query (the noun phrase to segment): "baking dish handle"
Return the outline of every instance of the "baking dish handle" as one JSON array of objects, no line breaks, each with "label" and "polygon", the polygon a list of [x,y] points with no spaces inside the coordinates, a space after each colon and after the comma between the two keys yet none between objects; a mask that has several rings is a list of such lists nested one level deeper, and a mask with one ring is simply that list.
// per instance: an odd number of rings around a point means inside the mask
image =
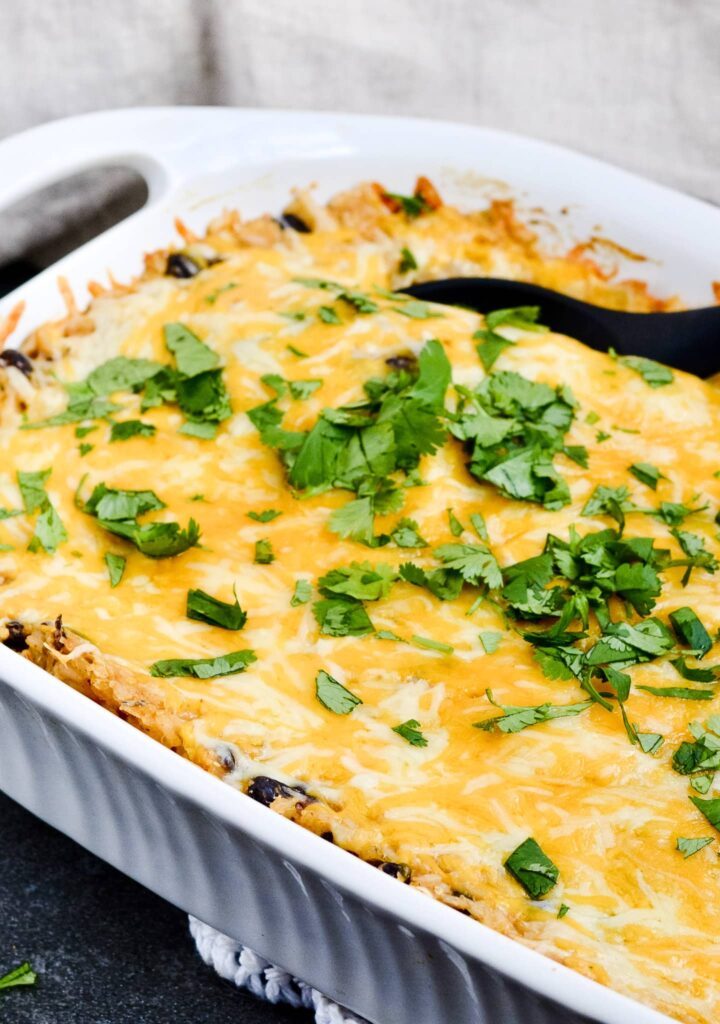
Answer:
[{"label": "baking dish handle", "polygon": [[147,183],[150,202],[156,201],[191,173],[192,167],[188,166],[188,149],[197,144],[201,127],[211,124],[228,111],[189,108],[135,108],[87,114],[46,123],[0,141],[0,210],[44,187],[77,173],[97,166],[123,166],[133,168],[141,174]]}]

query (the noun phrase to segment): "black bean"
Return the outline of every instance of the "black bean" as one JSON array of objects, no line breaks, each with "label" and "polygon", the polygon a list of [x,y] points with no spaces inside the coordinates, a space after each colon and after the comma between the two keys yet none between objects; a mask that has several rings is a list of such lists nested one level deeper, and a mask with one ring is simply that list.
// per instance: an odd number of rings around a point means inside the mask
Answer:
[{"label": "black bean", "polygon": [[283,212],[279,218],[279,222],[282,227],[289,228],[299,233],[311,233],[312,229],[308,224],[295,214],[288,212]]},{"label": "black bean", "polygon": [[384,873],[400,880],[406,884],[410,883],[411,877],[411,871],[408,865],[398,863],[375,860],[371,860],[370,863],[375,866]]},{"label": "black bean", "polygon": [[307,796],[301,789],[289,787],[275,779],[264,776],[256,776],[250,784],[247,790],[248,796],[266,806],[270,806],[274,800],[280,797],[299,798],[302,803],[310,802]]},{"label": "black bean", "polygon": [[320,837],[327,842],[334,843],[334,837],[332,831],[327,831],[322,833],[321,833]]},{"label": "black bean", "polygon": [[389,357],[385,361],[387,365],[393,368],[403,370],[408,370],[412,371],[416,369],[418,364],[416,356],[412,354],[407,354],[405,355],[401,355]]},{"label": "black bean", "polygon": [[21,352],[15,349],[7,349],[0,353],[0,364],[13,367],[17,369],[27,377],[30,377],[33,371],[33,365],[29,358]]},{"label": "black bean", "polygon": [[165,272],[166,276],[173,276],[177,278],[189,278],[193,277],[199,273],[201,267],[190,257],[182,253],[173,253],[168,257]]},{"label": "black bean", "polygon": [[5,623],[8,634],[3,643],[5,646],[18,653],[24,651],[28,646],[26,638],[26,632],[23,624],[14,620]]}]

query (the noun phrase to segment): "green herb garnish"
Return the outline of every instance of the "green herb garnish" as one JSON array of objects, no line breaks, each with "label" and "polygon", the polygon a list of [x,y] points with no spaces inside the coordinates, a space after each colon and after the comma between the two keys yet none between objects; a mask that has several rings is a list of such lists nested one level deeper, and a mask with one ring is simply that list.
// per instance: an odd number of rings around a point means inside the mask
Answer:
[{"label": "green herb garnish", "polygon": [[338,715],[346,715],[352,712],[356,706],[363,703],[361,699],[346,688],[337,680],[324,670],[319,670],[316,677],[316,695],[318,700],[329,710]]},{"label": "green herb garnish", "polygon": [[522,886],[530,898],[535,900],[541,899],[548,894],[555,885],[559,877],[559,870],[543,851],[534,838],[528,838],[513,851],[504,863],[505,868]]},{"label": "green herb garnish", "polygon": [[209,679],[243,672],[248,666],[257,660],[256,656],[253,651],[246,649],[210,658],[198,659],[170,659],[157,661],[150,666],[150,672],[152,676],[164,678],[175,677],[190,677],[200,679]]},{"label": "green herb garnish", "polygon": [[239,605],[237,594],[233,591],[235,598],[234,602],[229,603],[213,597],[200,589],[190,589],[187,595],[186,615],[190,619],[202,622],[228,630],[236,631],[242,629],[247,619],[247,614]]}]

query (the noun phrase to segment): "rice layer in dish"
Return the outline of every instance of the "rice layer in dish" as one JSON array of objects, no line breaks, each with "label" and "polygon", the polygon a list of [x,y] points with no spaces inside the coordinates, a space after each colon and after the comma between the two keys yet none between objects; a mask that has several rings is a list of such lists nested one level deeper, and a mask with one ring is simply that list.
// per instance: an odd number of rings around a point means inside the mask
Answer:
[{"label": "rice layer in dish", "polygon": [[419,302],[397,291],[411,281],[473,273],[529,279],[609,306],[638,310],[673,308],[639,284],[607,277],[586,245],[550,258],[506,201],[467,215],[443,203],[427,179],[408,197],[366,184],[321,206],[299,193],[283,219],[220,217],[201,240],[182,227],[183,248],[148,255],[145,275],[127,286],[94,287],[91,306],[41,328],[0,360],[0,640],[56,677],[172,748],[317,834],[543,953],[686,1022],[710,1024],[720,1017],[718,844],[720,740],[716,635],[720,622],[716,514],[720,500],[720,397],[711,384],[648,361],[600,353],[542,327],[542,310],[501,310],[489,315]]}]

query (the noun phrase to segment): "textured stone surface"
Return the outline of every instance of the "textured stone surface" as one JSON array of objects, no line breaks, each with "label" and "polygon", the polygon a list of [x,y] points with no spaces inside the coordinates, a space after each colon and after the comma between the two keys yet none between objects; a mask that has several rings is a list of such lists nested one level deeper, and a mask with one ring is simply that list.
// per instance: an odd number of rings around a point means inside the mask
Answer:
[{"label": "textured stone surface", "polygon": [[0,1020],[5,1024],[172,1024],[310,1024],[313,1016],[306,1012],[268,1006],[217,978],[198,958],[189,936],[185,915],[102,862],[0,794],[0,974],[27,958],[41,975],[37,986],[0,994]]}]

